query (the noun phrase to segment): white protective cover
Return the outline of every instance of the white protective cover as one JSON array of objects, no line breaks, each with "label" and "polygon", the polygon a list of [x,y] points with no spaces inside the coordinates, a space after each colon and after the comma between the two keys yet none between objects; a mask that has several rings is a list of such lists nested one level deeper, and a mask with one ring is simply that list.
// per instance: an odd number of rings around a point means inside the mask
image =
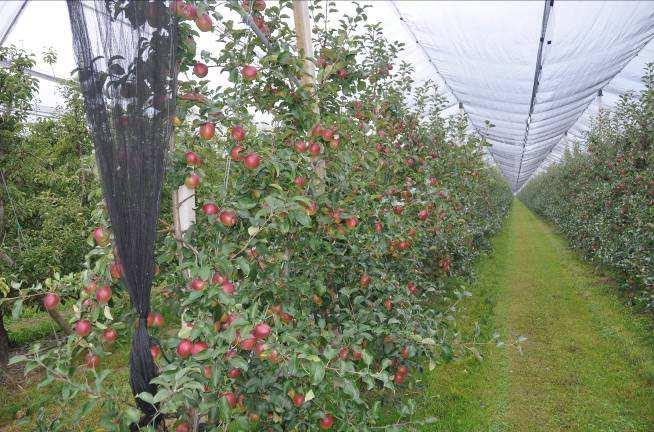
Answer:
[{"label": "white protective cover", "polygon": [[[650,41],[654,35],[654,1],[482,1],[363,1],[372,6],[369,13],[371,21],[382,21],[387,36],[407,44],[402,59],[414,65],[416,82],[430,79],[438,84],[450,103],[445,115],[458,113],[458,102],[462,102],[474,128],[492,144],[491,156],[516,191],[539,169],[559,160],[567,144],[582,138],[598,108],[597,92],[603,88],[602,107],[609,110],[626,90],[641,90],[640,78],[645,64],[654,61],[654,45]],[[0,39],[3,45],[13,44],[36,53],[36,71],[52,76],[69,78],[74,65],[69,25],[65,1],[0,0]],[[61,101],[56,82],[41,78],[39,99],[35,105],[36,115],[49,115]],[[60,57],[53,67],[44,63],[40,55],[45,47],[53,47]],[[200,49],[215,49],[215,43],[204,33],[198,44]],[[354,11],[352,2],[337,3],[338,10]],[[540,50],[542,68],[536,83],[537,58]],[[540,37],[545,29],[541,51]]]},{"label": "white protective cover", "polygon": [[[493,158],[515,190],[519,189],[531,176],[593,101],[599,89],[607,85],[654,36],[654,2],[575,2],[569,1],[517,2],[447,2],[393,1],[399,14],[463,106],[477,130],[491,142]],[[544,29],[540,76],[535,80],[541,34]],[[485,124],[486,120],[495,125],[489,130]],[[544,20],[546,9],[550,15]]]}]

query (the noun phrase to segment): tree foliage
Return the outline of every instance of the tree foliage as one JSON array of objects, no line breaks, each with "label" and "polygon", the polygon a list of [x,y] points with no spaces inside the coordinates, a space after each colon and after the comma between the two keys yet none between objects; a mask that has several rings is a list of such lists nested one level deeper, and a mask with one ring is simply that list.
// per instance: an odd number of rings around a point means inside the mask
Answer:
[{"label": "tree foliage", "polygon": [[551,220],[568,238],[574,247],[579,248],[588,257],[624,274],[629,285],[640,290],[638,298],[651,307],[654,303],[654,166],[654,69],[649,65],[643,78],[645,89],[639,94],[628,93],[623,96],[615,110],[600,114],[588,134],[586,152],[576,148],[566,153],[562,163],[554,165],[526,185],[519,196],[534,211]]},{"label": "tree foliage", "polygon": [[[379,24],[368,24],[363,6],[350,16],[344,14],[336,27],[316,25],[318,78],[314,89],[297,85],[304,74],[288,19],[291,2],[268,5],[258,2],[173,2],[173,9],[185,20],[181,25],[181,73],[176,140],[167,171],[168,190],[185,183],[194,190],[198,207],[196,224],[179,240],[164,220],[156,253],[159,269],[152,295],[152,353],[158,365],[157,393],[137,396],[155,405],[176,429],[209,430],[372,430],[387,411],[409,416],[416,404],[412,398],[394,397],[398,389],[415,388],[420,371],[467,351],[454,324],[457,305],[469,294],[449,285],[452,276],[469,274],[472,259],[487,245],[487,237],[498,229],[512,199],[508,185],[482,161],[485,142],[478,136],[465,134],[466,120],[461,116],[446,120],[440,114],[445,103],[432,83],[416,86],[411,65],[399,61],[402,45],[384,39]],[[94,221],[102,223],[102,235],[96,235],[97,246],[87,255],[86,271],[50,281],[47,286],[24,289],[23,293],[43,291],[79,297],[71,319],[77,330],[62,347],[46,352],[36,348],[13,361],[46,369],[46,382],[61,381],[64,404],[83,394],[91,396],[74,421],[103,401],[102,427],[125,431],[140,415],[121,387],[106,383],[110,371],[101,365],[114,350],[114,332],[128,338],[136,320],[121,281],[121,269],[112,247],[109,225],[98,212]],[[189,72],[201,61],[225,73],[228,86],[190,76]],[[197,29],[212,30],[206,20],[221,22],[212,29],[221,50],[196,52]],[[314,2],[314,17],[319,25],[328,13],[336,13],[335,3]]]}]

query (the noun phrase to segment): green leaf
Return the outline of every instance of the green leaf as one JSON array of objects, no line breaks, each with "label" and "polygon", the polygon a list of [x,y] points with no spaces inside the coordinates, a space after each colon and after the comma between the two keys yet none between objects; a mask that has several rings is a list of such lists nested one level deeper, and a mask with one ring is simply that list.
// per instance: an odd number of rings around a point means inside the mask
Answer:
[{"label": "green leaf", "polygon": [[324,378],[325,374],[325,368],[323,364],[321,363],[312,362],[310,365],[310,368],[312,372],[312,382],[315,386],[316,385],[320,384]]},{"label": "green leaf", "polygon": [[249,262],[243,257],[241,256],[236,259],[236,261],[238,266],[243,272],[246,276],[250,273],[250,266]]},{"label": "green leaf", "polygon": [[343,390],[348,396],[352,397],[355,401],[359,401],[359,392],[358,390],[353,383],[349,380],[344,380],[343,385]]},{"label": "green leaf", "polygon": [[21,299],[17,299],[14,303],[13,307],[12,308],[12,320],[18,320],[22,311],[23,304],[23,300]]},{"label": "green leaf", "polygon": [[152,404],[154,404],[154,399],[153,395],[147,392],[140,392],[136,397],[147,403]]}]

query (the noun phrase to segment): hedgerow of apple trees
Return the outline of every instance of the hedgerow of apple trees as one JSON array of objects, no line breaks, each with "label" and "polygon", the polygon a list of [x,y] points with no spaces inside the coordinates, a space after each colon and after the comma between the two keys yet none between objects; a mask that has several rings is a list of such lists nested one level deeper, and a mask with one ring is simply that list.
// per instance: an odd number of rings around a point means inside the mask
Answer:
[{"label": "hedgerow of apple trees", "polygon": [[[295,34],[289,26],[290,1],[272,5],[258,2],[174,2],[174,11],[180,16],[181,64],[176,142],[167,174],[168,189],[184,183],[195,190],[197,221],[179,242],[168,222],[163,221],[151,315],[152,353],[159,367],[157,394],[140,394],[142,399],[155,404],[177,431],[201,430],[371,430],[387,414],[409,415],[416,402],[402,395],[413,386],[423,367],[432,368],[473,345],[465,345],[452,326],[457,304],[467,294],[446,286],[450,276],[469,273],[471,260],[500,225],[512,198],[507,184],[482,161],[483,141],[465,134],[465,118],[441,119],[442,99],[432,85],[413,86],[411,66],[398,60],[402,47],[383,38],[379,25],[367,23],[364,7],[351,16],[343,15],[337,27],[324,26],[325,14],[337,14],[334,4],[313,3],[317,73],[315,88],[301,87],[302,63],[295,50]],[[122,389],[102,384],[111,371],[101,366],[117,337],[127,337],[134,321],[112,252],[110,229],[105,225],[94,232],[98,245],[89,256],[88,269],[80,277],[83,288],[73,318],[76,332],[60,349],[19,358],[32,367],[46,367],[47,380],[64,381],[64,400],[91,394],[84,411],[103,401],[103,426],[110,430],[123,430],[140,415]],[[220,49],[198,52],[194,44],[199,31],[212,31]],[[214,67],[228,76],[229,84],[221,87],[203,77]],[[74,290],[74,282],[63,281],[54,290]]]},{"label": "hedgerow of apple trees", "polygon": [[586,153],[575,149],[565,155],[563,162],[552,167],[526,185],[519,198],[536,212],[553,221],[575,247],[580,249],[590,258],[623,274],[629,286],[636,289],[634,299],[650,307],[654,306],[654,158],[654,69],[649,65],[643,78],[645,89],[639,94],[625,94],[614,111],[602,113],[588,134]]}]

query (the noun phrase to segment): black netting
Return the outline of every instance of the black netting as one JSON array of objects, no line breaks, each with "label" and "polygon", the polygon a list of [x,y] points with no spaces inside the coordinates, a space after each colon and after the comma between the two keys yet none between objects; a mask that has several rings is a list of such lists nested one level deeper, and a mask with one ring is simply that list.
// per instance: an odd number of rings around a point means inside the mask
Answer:
[{"label": "black netting", "polygon": [[[134,394],[156,391],[150,383],[157,370],[150,353],[150,339],[147,331],[146,318],[149,312],[150,292],[154,269],[154,246],[159,205],[164,172],[164,160],[172,129],[171,120],[175,111],[176,61],[176,24],[167,3],[162,1],[122,0],[102,0],[86,1],[68,0],[68,6],[80,82],[92,135],[104,193],[114,234],[118,260],[122,266],[124,281],[140,319],[133,338],[130,360],[130,381]],[[137,398],[138,405],[145,414],[144,422],[152,422],[156,409]]]}]

